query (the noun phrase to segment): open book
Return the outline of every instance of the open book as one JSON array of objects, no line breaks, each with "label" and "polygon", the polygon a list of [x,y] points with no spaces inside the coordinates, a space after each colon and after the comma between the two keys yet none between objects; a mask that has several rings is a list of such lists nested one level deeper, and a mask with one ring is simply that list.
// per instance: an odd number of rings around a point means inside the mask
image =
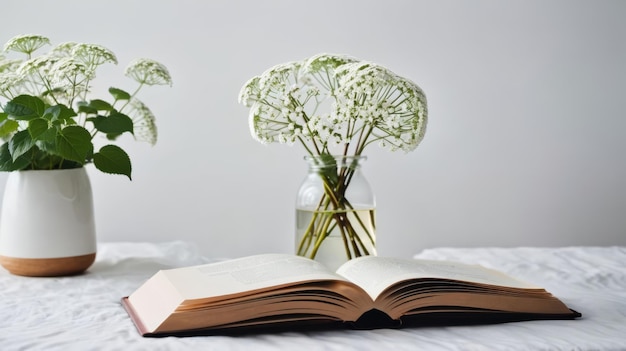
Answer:
[{"label": "open book", "polygon": [[128,297],[122,299],[124,306],[141,334],[145,336],[211,334],[279,326],[289,327],[339,324],[365,328],[397,326],[409,323],[483,323],[540,319],[571,319],[581,316],[544,289],[515,279],[502,273],[479,266],[443,261],[417,260],[366,256],[348,261],[335,272],[328,271],[321,263],[302,257],[283,254],[265,254],[203,265],[159,271]]}]

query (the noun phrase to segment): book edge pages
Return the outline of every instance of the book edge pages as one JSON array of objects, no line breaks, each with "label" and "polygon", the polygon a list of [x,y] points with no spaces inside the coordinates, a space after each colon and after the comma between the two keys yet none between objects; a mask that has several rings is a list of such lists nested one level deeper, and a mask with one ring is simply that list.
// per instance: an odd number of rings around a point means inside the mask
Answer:
[{"label": "book edge pages", "polygon": [[121,299],[122,306],[125,309],[140,335],[145,336],[150,334],[136,312],[128,298],[128,296],[126,296]]}]

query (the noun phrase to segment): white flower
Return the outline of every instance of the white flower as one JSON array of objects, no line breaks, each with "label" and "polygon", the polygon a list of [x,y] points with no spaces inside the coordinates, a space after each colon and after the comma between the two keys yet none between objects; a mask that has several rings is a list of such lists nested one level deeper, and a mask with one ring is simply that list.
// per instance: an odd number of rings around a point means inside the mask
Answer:
[{"label": "white flower", "polygon": [[22,62],[14,72],[21,78],[21,87],[18,89],[25,90],[33,89],[45,92],[50,91],[50,82],[52,78],[53,66],[56,62],[58,60],[47,55],[42,55]]},{"label": "white flower", "polygon": [[393,151],[400,149],[411,152],[417,146],[424,136],[426,124],[426,98],[421,89],[414,83],[395,74],[382,66],[367,62],[357,62],[341,66],[338,70],[338,74],[340,82],[338,92],[338,105],[342,105],[339,109],[343,111],[348,110],[358,118],[363,119],[374,128],[371,134],[376,138],[386,140],[388,143],[382,143]]},{"label": "white flower", "polygon": [[23,82],[23,78],[19,75],[14,73],[9,72],[7,73],[0,74],[0,95],[5,97],[10,98],[19,94],[20,87]]},{"label": "white flower", "polygon": [[0,56],[0,74],[5,73],[14,73],[17,69],[19,65],[22,62],[19,60],[13,60],[5,59],[5,57],[1,55]]},{"label": "white flower", "polygon": [[155,115],[152,112],[143,102],[136,98],[133,98],[130,102],[130,109],[129,116],[132,120],[135,139],[139,141],[144,141],[149,143],[154,146],[157,142],[158,134]]},{"label": "white flower", "polygon": [[21,62],[20,60],[7,60],[4,56],[0,55],[0,96],[5,96],[3,97],[9,98],[18,94],[21,88],[23,82],[23,78],[19,75],[16,72]]},{"label": "white flower", "polygon": [[347,63],[359,61],[355,58],[347,55],[340,55],[323,53],[321,54],[315,55],[308,59],[303,63],[303,69],[311,74],[321,72],[329,72]]},{"label": "white flower", "polygon": [[[400,149],[407,151],[414,149],[423,138],[427,119],[426,99],[421,89],[412,82],[395,74],[382,66],[343,55],[320,54],[305,60],[276,65],[245,83],[239,94],[239,102],[250,108],[250,127],[252,135],[262,143],[272,142],[289,143],[300,140],[309,151],[314,150],[318,153],[328,153],[330,146],[343,144],[345,153],[348,146],[353,145],[355,152],[360,153],[367,144],[376,141],[393,151]],[[327,113],[319,113],[325,109]]]},{"label": "white flower", "polygon": [[164,65],[154,60],[142,58],[143,59],[137,59],[129,64],[125,71],[127,76],[132,78],[141,84],[152,85],[172,85],[172,80],[168,70]]},{"label": "white flower", "polygon": [[250,107],[254,101],[259,101],[259,82],[260,76],[255,76],[245,83],[240,92],[238,98],[239,103],[245,105],[243,106]]},{"label": "white flower", "polygon": [[74,42],[65,42],[58,45],[52,49],[49,53],[49,55],[59,57],[65,57],[72,56],[72,49],[78,44]]},{"label": "white flower", "polygon": [[96,44],[90,44],[82,43],[71,45],[71,43],[66,46],[59,49],[70,49],[70,55],[85,65],[88,69],[93,70],[98,66],[108,62],[116,64],[118,63],[115,54],[110,50],[103,46]]},{"label": "white flower", "polygon": [[29,35],[19,35],[12,38],[4,45],[4,51],[13,51],[20,52],[26,54],[30,56],[33,52],[45,45],[50,44],[49,38],[39,35],[27,34]]},{"label": "white flower", "polygon": [[53,58],[47,55],[43,55],[28,60],[21,63],[17,69],[17,73],[23,76],[27,76],[33,74],[42,74],[47,75],[53,65],[57,60],[56,58]]},{"label": "white flower", "polygon": [[75,83],[76,81],[76,77],[86,77],[90,79],[94,78],[94,72],[90,70],[82,63],[78,61],[71,57],[63,57],[54,62],[51,68],[52,77],[53,77],[55,81],[60,83],[67,81]]}]

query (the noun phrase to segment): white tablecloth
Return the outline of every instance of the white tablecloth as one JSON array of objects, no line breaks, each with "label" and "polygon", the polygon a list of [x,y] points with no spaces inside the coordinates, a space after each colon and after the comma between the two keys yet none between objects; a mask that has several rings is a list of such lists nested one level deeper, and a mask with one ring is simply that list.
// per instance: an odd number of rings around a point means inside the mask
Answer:
[{"label": "white tablecloth", "polygon": [[626,247],[523,248],[507,249],[480,248],[476,249],[431,249],[418,254],[420,258],[449,259],[480,264],[501,270],[546,288],[584,316],[580,320],[536,321],[476,326],[430,327],[400,329],[315,331],[235,336],[144,338],[139,335],[120,303],[120,298],[131,293],[158,270],[205,263],[212,261],[199,255],[193,245],[181,242],[165,243],[100,243],[96,262],[85,275],[59,278],[31,278],[14,276],[0,268],[0,350],[272,350],[276,349],[327,350],[535,350],[626,350]]}]

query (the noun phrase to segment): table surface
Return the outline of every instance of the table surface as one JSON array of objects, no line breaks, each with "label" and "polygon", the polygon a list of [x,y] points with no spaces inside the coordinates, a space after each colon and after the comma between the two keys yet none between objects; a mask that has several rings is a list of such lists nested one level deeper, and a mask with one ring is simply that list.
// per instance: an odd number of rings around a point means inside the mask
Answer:
[{"label": "table surface", "polygon": [[537,350],[541,349],[560,350],[626,350],[626,247],[507,248],[431,249],[417,253],[416,258],[452,260],[479,264],[506,272],[516,277],[544,287],[565,302],[569,307],[583,313],[579,320],[535,321],[476,326],[422,327],[400,329],[307,331],[239,336],[223,336],[144,338],[139,335],[120,303],[121,297],[129,295],[158,270],[217,261],[198,254],[195,244],[183,242],[151,243],[99,243],[97,260],[86,274],[74,277],[34,278],[15,276],[0,268],[0,349],[5,350],[184,350],[192,349],[215,350],[250,350],[300,349],[315,350],[412,350],[416,349],[439,350]]}]

